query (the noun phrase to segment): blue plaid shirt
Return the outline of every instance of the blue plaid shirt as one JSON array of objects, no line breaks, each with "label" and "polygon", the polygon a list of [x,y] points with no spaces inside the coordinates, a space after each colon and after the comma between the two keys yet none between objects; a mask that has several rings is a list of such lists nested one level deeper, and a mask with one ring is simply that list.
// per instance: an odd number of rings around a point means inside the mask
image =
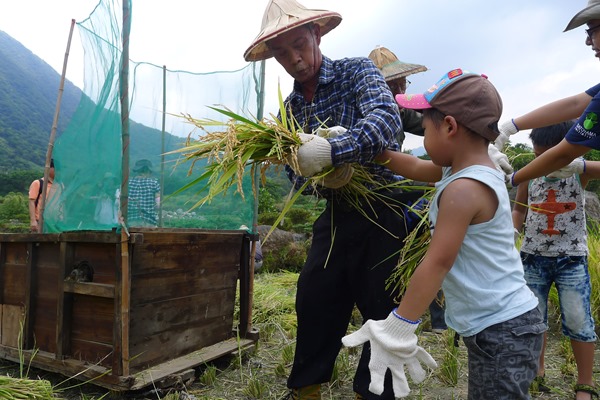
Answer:
[{"label": "blue plaid shirt", "polygon": [[[294,81],[294,89],[285,102],[286,108],[290,110],[299,125],[305,133],[311,133],[323,124],[327,127],[341,126],[349,130],[346,133],[335,138],[328,139],[332,147],[332,166],[339,166],[345,163],[358,163],[366,166],[375,177],[385,182],[402,180],[402,177],[395,175],[387,168],[372,162],[373,158],[387,149],[398,151],[399,146],[395,139],[396,132],[403,130],[399,109],[379,70],[369,58],[347,58],[335,61],[323,56],[317,88],[312,102],[307,102],[301,93],[299,84]],[[286,173],[297,189],[306,182],[306,178],[295,175],[292,169],[286,165]],[[329,198],[330,189],[318,187],[318,192]],[[307,193],[314,193],[313,187]]]}]

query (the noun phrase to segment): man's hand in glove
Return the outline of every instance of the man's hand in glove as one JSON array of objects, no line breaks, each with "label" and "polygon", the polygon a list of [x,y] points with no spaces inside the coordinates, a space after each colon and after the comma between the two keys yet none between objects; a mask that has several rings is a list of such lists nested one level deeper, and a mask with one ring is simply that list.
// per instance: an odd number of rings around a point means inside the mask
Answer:
[{"label": "man's hand in glove", "polygon": [[586,171],[586,164],[584,158],[577,158],[571,162],[571,163],[564,167],[547,175],[547,177],[552,178],[564,179],[576,174],[580,175]]},{"label": "man's hand in glove", "polygon": [[319,185],[332,189],[338,189],[347,184],[351,180],[354,169],[351,164],[343,164],[342,166],[336,167],[321,179],[318,182]]},{"label": "man's hand in glove", "polygon": [[488,147],[488,154],[490,158],[493,162],[497,170],[505,174],[512,174],[513,170],[512,166],[510,164],[507,156],[495,147],[495,145],[490,143]]},{"label": "man's hand in glove", "polygon": [[388,368],[392,373],[394,397],[406,397],[410,391],[404,370],[405,364],[414,383],[421,383],[427,375],[421,366],[421,362],[431,368],[436,368],[437,364],[431,356],[421,347],[417,345],[417,337],[414,333],[419,323],[409,321],[396,314],[396,309],[384,320],[379,321],[369,320],[357,331],[342,338],[343,344],[348,347],[353,347],[371,341],[371,354],[369,365],[371,380],[369,391],[378,395],[383,394],[385,375]]},{"label": "man's hand in glove", "polygon": [[505,144],[509,141],[510,136],[515,134],[520,131],[514,122],[514,119],[503,122],[499,127],[500,134],[494,142],[495,147],[499,150],[503,149]]},{"label": "man's hand in glove", "polygon": [[327,128],[319,128],[314,132],[312,133],[315,133],[319,136],[326,138],[334,138],[346,132],[348,130],[347,129],[341,126],[333,126],[335,127]]},{"label": "man's hand in glove", "polygon": [[331,145],[325,138],[312,134],[298,133],[303,144],[298,148],[297,159],[297,165],[292,162],[288,162],[296,174],[305,177],[310,177],[322,171],[323,169],[332,165],[331,152]]}]

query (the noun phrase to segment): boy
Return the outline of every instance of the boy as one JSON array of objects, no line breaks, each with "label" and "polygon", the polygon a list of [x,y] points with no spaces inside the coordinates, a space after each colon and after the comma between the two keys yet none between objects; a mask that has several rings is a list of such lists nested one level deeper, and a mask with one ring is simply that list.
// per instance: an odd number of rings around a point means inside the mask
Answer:
[{"label": "boy", "polygon": [[[594,387],[592,380],[596,334],[590,304],[591,288],[587,262],[587,237],[584,190],[589,180],[600,178],[600,162],[588,162],[586,171],[580,175],[574,174],[564,179],[543,177],[532,180],[527,184],[519,184],[512,213],[515,230],[521,231],[525,221],[525,234],[521,247],[521,255],[527,283],[539,300],[539,307],[547,325],[547,309],[548,295],[553,282],[557,287],[560,304],[563,335],[570,337],[578,372],[577,384],[575,386],[576,399],[586,399],[598,398],[598,393]],[[569,121],[542,128],[532,129],[530,136],[536,158],[560,143],[574,123]],[[538,373],[536,379],[539,391],[549,391],[544,380],[545,371],[544,358],[546,335],[544,335],[544,345],[540,356]]]},{"label": "boy", "polygon": [[[577,122],[570,130],[561,142],[520,170],[507,175],[506,179],[512,186],[516,186],[531,179],[549,174],[556,170],[562,169],[551,175],[557,177],[565,177],[585,171],[585,160],[578,158],[592,149],[600,149],[600,124],[598,120],[600,113],[600,83],[582,93],[555,101],[538,108],[520,117],[504,122],[500,127],[501,134],[495,145],[501,150],[508,140],[509,136],[521,130],[543,127],[575,118],[579,118]],[[599,57],[600,39],[600,0],[589,0],[588,6],[576,14],[566,27],[565,32],[587,23],[585,43],[593,50],[595,57]]]},{"label": "boy", "polygon": [[419,360],[432,368],[436,363],[417,343],[415,331],[423,314],[442,285],[446,300],[446,323],[462,336],[468,350],[469,368],[468,399],[528,399],[528,389],[536,374],[545,328],[541,314],[537,308],[538,300],[526,284],[519,255],[514,243],[510,204],[502,173],[496,169],[488,154],[488,144],[498,136],[497,122],[502,112],[502,101],[496,90],[484,76],[457,69],[449,72],[423,95],[396,95],[400,107],[423,110],[424,144],[431,161],[420,159],[411,155],[386,150],[378,158],[391,170],[411,179],[436,183],[436,193],[431,203],[430,216],[432,235],[431,243],[423,260],[414,273],[400,304],[384,321],[367,321],[361,329],[343,338],[345,346],[355,346],[367,341],[371,342],[371,379],[370,390],[376,393],[380,390],[387,368],[391,370],[395,395],[401,397],[408,395],[409,389],[403,368],[405,363],[415,383],[426,378]]}]

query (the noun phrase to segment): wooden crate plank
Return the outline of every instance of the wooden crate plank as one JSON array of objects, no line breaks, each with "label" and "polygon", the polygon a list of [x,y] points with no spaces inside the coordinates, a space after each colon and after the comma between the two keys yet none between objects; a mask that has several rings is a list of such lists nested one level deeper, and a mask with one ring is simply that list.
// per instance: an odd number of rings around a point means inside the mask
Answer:
[{"label": "wooden crate plank", "polygon": [[231,320],[225,320],[219,317],[211,320],[207,320],[200,326],[190,326],[174,327],[164,334],[156,334],[139,338],[134,344],[132,341],[130,350],[131,358],[130,366],[132,371],[136,372],[141,370],[189,353],[194,350],[218,343],[231,337]]},{"label": "wooden crate plank", "polygon": [[2,319],[1,326],[2,331],[0,335],[1,340],[0,344],[15,348],[19,348],[19,336],[21,329],[21,324],[25,315],[25,311],[23,307],[12,305],[8,305],[4,304],[2,307],[2,311],[1,315]]},{"label": "wooden crate plank", "polygon": [[63,291],[65,292],[77,294],[86,295],[97,297],[109,298],[111,299],[115,297],[115,289],[114,285],[110,284],[102,284],[91,282],[85,282],[63,281]]},{"label": "wooden crate plank", "polygon": [[175,358],[171,360],[135,374],[135,380],[133,384],[130,388],[132,390],[138,390],[143,388],[170,375],[174,374],[193,368],[229,354],[250,349],[255,346],[255,342],[247,339],[238,340],[231,338],[212,345],[208,346],[181,357]]},{"label": "wooden crate plank", "polygon": [[103,298],[81,295],[73,295],[72,302],[71,331],[71,336],[72,340],[85,340],[112,345],[113,340],[114,307],[112,299]]}]

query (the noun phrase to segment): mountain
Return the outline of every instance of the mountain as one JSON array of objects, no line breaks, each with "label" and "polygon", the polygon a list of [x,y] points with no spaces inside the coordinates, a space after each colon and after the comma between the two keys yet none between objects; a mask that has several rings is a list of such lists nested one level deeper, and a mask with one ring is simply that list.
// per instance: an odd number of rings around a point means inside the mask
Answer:
[{"label": "mountain", "polygon": [[421,146],[417,148],[411,149],[411,154],[413,154],[415,156],[419,157],[424,155],[427,154],[425,148]]},{"label": "mountain", "polygon": [[[43,166],[55,112],[60,76],[54,69],[18,42],[4,32],[0,31],[0,111],[0,169],[5,171],[9,170],[30,169],[37,166]],[[58,130],[62,130],[75,110],[81,96],[81,91],[70,82],[65,82],[61,108],[62,117],[59,121]]]},{"label": "mountain", "polygon": [[[59,86],[61,77],[53,68],[26,48],[19,42],[0,30],[0,171],[5,173],[11,171],[38,169],[44,165],[55,112]],[[151,153],[148,149],[159,148],[161,141],[161,131],[131,121],[130,128],[131,141],[139,145],[130,149],[130,159],[134,160]],[[57,137],[65,129],[78,106],[83,92],[67,79],[64,86],[57,129]],[[172,150],[182,142],[182,138],[167,134],[165,142],[171,144],[165,150]],[[135,138],[144,138],[136,141]]]}]

